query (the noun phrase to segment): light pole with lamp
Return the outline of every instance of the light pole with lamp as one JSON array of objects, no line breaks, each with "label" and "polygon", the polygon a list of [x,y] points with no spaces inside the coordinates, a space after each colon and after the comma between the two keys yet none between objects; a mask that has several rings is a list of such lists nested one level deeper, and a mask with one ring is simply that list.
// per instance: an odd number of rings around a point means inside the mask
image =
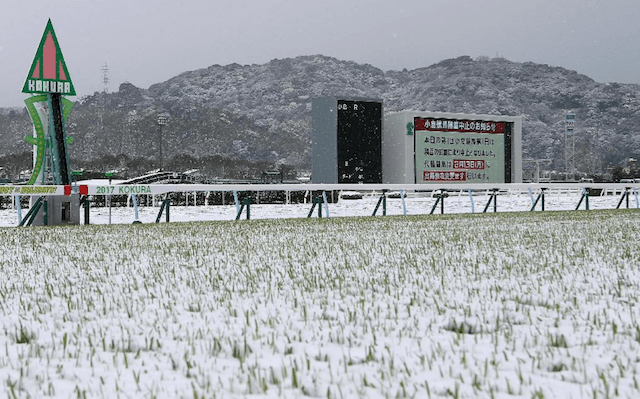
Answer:
[{"label": "light pole with lamp", "polygon": [[163,113],[158,114],[157,120],[157,124],[159,128],[159,170],[161,171],[163,170],[163,166],[162,137],[162,128],[167,124],[169,120],[169,116],[168,114],[163,112]]},{"label": "light pole with lamp", "polygon": [[[112,219],[111,210],[112,206],[111,201],[111,194],[108,194],[106,198],[108,201],[109,213],[109,217],[108,222],[110,226],[111,224]],[[114,172],[110,172],[112,171],[108,172],[105,172],[105,176],[108,178],[109,182],[109,186],[111,186],[113,175],[114,177]]]}]

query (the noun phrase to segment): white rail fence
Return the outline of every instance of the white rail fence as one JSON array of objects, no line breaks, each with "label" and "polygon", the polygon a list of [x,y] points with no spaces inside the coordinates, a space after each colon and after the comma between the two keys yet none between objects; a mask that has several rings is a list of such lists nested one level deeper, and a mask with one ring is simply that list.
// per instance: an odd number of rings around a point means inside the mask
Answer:
[{"label": "white rail fence", "polygon": [[[498,211],[500,207],[499,203],[505,203],[505,198],[514,197],[530,197],[532,207],[528,210],[544,210],[545,197],[559,197],[574,198],[578,209],[582,206],[589,210],[589,197],[620,197],[615,208],[640,208],[638,197],[640,183],[537,183],[495,184],[452,184],[249,184],[158,184],[106,185],[94,184],[74,186],[0,186],[0,196],[14,196],[14,209],[20,197],[65,196],[79,194],[85,201],[85,209],[89,206],[88,199],[104,198],[103,205],[114,196],[126,196],[128,206],[134,207],[137,215],[140,198],[147,198],[146,203],[161,207],[160,213],[167,208],[167,222],[169,205],[174,206],[168,198],[171,193],[183,193],[185,206],[197,204],[198,193],[205,193],[207,199],[211,193],[235,193],[232,197],[227,196],[227,205],[235,204],[237,213],[236,220],[239,219],[246,206],[246,217],[250,219],[250,205],[256,204],[255,199],[259,200],[261,192],[277,191],[284,193],[284,204],[291,203],[291,193],[304,192],[304,203],[314,204],[307,217],[311,217],[318,204],[318,216],[322,217],[322,207],[327,217],[330,211],[326,193],[336,193],[340,195],[350,192],[362,195],[366,199],[379,199],[373,214],[376,214],[381,205],[385,215],[387,198],[401,198],[403,213],[407,214],[406,199],[434,198],[436,203],[430,204],[432,213],[445,213],[445,203],[456,197],[461,201],[465,198],[470,202],[470,212]],[[238,193],[258,193],[253,202],[245,196],[241,202],[238,198]],[[364,206],[370,206],[371,201],[365,201]],[[160,220],[160,214],[156,221]]]}]

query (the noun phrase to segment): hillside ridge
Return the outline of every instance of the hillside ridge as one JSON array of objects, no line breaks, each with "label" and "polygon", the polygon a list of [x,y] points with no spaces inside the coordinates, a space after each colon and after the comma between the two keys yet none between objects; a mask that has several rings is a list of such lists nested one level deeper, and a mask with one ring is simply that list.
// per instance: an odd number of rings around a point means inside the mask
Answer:
[{"label": "hillside ridge", "polygon": [[[635,84],[599,83],[585,75],[560,67],[530,62],[514,62],[501,58],[463,56],[412,70],[384,71],[374,66],[320,55],[308,55],[292,58],[276,59],[264,64],[242,65],[237,64],[217,65],[182,73],[168,80],[143,89],[124,82],[115,93],[98,93],[78,99],[69,120],[66,132],[76,139],[70,150],[72,157],[79,163],[110,157],[124,156],[152,164],[156,158],[158,130],[155,119],[159,112],[168,112],[172,119],[163,129],[163,151],[166,159],[177,156],[199,158],[217,156],[276,165],[296,165],[304,169],[310,166],[311,102],[313,97],[330,96],[349,98],[382,98],[386,112],[409,109],[416,110],[505,115],[523,115],[523,157],[536,159],[547,158],[554,160],[552,167],[562,170],[564,161],[564,114],[570,110],[576,114],[576,165],[580,171],[596,172],[622,163],[626,158],[640,156],[640,135],[636,128],[640,123],[640,86]],[[13,110],[0,111],[0,137],[5,144],[0,157],[18,154],[30,150],[23,137],[33,131],[27,113]]]}]

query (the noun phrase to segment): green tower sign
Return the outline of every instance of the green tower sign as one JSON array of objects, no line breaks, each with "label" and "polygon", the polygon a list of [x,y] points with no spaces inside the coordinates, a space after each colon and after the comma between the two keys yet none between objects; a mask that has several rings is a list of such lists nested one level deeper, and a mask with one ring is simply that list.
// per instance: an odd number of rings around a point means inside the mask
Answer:
[{"label": "green tower sign", "polygon": [[76,93],[72,82],[52,25],[49,19],[26,80],[24,84],[22,92],[32,94],[44,94],[55,93],[74,96]]}]

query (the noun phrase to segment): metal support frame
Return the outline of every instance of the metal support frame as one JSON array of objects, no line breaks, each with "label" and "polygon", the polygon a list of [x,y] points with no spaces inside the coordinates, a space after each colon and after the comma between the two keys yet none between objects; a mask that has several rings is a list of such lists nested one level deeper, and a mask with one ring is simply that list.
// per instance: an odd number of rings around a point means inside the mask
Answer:
[{"label": "metal support frame", "polygon": [[616,209],[619,209],[623,201],[626,199],[626,208],[629,209],[629,203],[630,187],[625,187],[625,189],[623,193],[621,198],[616,207]]},{"label": "metal support frame", "polygon": [[84,224],[89,226],[90,222],[90,202],[88,198],[88,196],[84,196],[80,201],[83,205],[84,211]]},{"label": "metal support frame", "polygon": [[497,197],[499,189],[495,188],[493,188],[488,202],[487,203],[482,213],[486,213],[491,203],[493,202],[493,210],[495,214],[497,211]]},{"label": "metal support frame", "polygon": [[235,220],[239,220],[246,205],[246,219],[250,221],[250,212],[251,198],[249,197],[245,197],[247,198],[244,198],[240,207],[237,213]]},{"label": "metal support frame", "polygon": [[35,202],[23,219],[20,221],[19,225],[20,227],[25,226],[31,226],[37,214],[42,207],[43,209],[44,225],[48,225],[48,209],[47,202],[45,197],[39,197]]},{"label": "metal support frame", "polygon": [[71,181],[71,176],[69,164],[68,153],[66,146],[64,124],[62,99],[60,93],[49,93],[47,97],[49,109],[49,136],[51,139],[50,153],[52,157],[51,161],[53,178],[55,184],[69,185]]},{"label": "metal support frame", "polygon": [[48,202],[46,198],[47,197],[41,197],[43,198],[42,202],[43,216],[43,225],[46,226],[48,225]]},{"label": "metal support frame", "polygon": [[387,201],[386,194],[386,190],[383,190],[383,192],[379,199],[375,208],[372,214],[372,216],[375,216],[381,204],[382,204],[383,208],[383,216],[386,216],[386,207]]},{"label": "metal support frame", "polygon": [[575,209],[576,210],[578,210],[580,207],[583,201],[585,201],[585,208],[588,212],[589,208],[589,189],[587,188],[583,188],[583,193],[579,202]]},{"label": "metal support frame", "polygon": [[307,218],[311,218],[312,215],[317,204],[318,208],[318,218],[322,218],[322,208],[323,198],[319,196],[313,199],[313,204],[308,214]]},{"label": "metal support frame", "polygon": [[167,198],[165,198],[162,203],[160,210],[156,219],[155,223],[159,223],[164,210],[166,209],[166,216],[165,220],[168,224],[170,221],[170,200]]},{"label": "metal support frame", "polygon": [[447,192],[443,189],[440,193],[436,194],[437,199],[432,208],[429,214],[433,214],[438,204],[440,204],[441,212],[441,214],[444,214],[444,199],[448,197],[449,196]]},{"label": "metal support frame", "polygon": [[533,204],[531,208],[531,211],[535,211],[535,209],[539,201],[540,202],[541,200],[541,211],[545,211],[545,190],[547,190],[547,188],[541,188],[541,192],[540,193]]}]

